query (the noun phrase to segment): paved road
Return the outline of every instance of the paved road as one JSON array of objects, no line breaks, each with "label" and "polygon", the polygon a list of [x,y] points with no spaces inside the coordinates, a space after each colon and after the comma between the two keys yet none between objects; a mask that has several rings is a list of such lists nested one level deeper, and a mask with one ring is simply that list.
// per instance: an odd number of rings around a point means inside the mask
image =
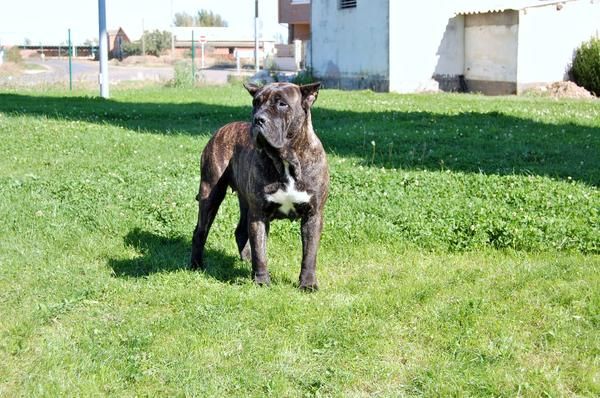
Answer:
[{"label": "paved road", "polygon": [[[28,71],[18,76],[0,76],[0,84],[33,85],[48,83],[58,83],[63,82],[68,83],[69,79],[68,59],[48,59],[43,62],[39,60],[30,60],[26,62],[40,64],[45,69]],[[109,64],[109,77],[111,84],[123,81],[166,81],[171,80],[174,74],[172,66],[159,67],[141,66],[117,66]],[[99,62],[77,59],[72,61],[73,82],[90,82],[94,83],[98,81]],[[228,70],[205,70],[201,72],[207,82],[215,84],[223,84],[227,82],[228,75],[235,72]]]}]

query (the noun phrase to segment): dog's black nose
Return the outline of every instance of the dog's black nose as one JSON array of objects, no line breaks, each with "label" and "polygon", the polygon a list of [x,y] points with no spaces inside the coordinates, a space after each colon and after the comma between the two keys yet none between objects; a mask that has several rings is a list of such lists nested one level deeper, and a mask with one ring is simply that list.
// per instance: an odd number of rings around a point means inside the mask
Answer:
[{"label": "dog's black nose", "polygon": [[266,122],[266,117],[265,117],[261,115],[256,115],[254,118],[254,122],[255,126],[258,126],[263,127]]}]

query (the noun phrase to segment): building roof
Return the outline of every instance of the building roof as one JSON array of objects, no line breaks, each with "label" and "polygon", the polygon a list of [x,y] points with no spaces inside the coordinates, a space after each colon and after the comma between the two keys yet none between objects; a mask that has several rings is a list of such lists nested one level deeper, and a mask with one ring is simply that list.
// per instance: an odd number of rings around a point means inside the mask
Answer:
[{"label": "building roof", "polygon": [[[212,47],[225,48],[254,48],[255,44],[253,40],[237,41],[216,41],[208,40],[206,43]],[[191,40],[181,40],[177,39],[174,44],[176,48],[191,48],[192,45]],[[262,48],[264,43],[269,42],[273,43],[273,40],[259,40],[259,47]],[[197,42],[196,47],[201,46]]]},{"label": "building roof", "polygon": [[[199,41],[201,36],[205,37],[207,41],[211,43],[216,42],[250,42],[254,43],[254,33],[230,27],[173,27],[172,32],[175,36],[177,42],[182,42],[189,41],[191,44],[192,32],[193,31],[196,39],[194,40]],[[259,41],[263,41],[274,42],[275,40],[271,38],[259,37]]]},{"label": "building roof", "polygon": [[507,10],[523,10],[529,8],[538,7],[553,6],[570,2],[577,1],[579,0],[491,0],[487,1],[477,0],[464,0],[459,3],[455,9],[455,14],[473,14],[495,12],[501,12]]},{"label": "building roof", "polygon": [[110,35],[116,35],[120,32],[122,32],[124,35],[124,29],[123,31],[122,27],[118,27],[120,28],[107,30],[107,33]]},{"label": "building roof", "polygon": [[119,34],[120,34],[124,37],[126,41],[130,41],[129,37],[128,36],[122,28],[122,27],[117,28],[119,29],[112,29],[107,31],[107,33],[110,39],[111,38],[116,36]]}]

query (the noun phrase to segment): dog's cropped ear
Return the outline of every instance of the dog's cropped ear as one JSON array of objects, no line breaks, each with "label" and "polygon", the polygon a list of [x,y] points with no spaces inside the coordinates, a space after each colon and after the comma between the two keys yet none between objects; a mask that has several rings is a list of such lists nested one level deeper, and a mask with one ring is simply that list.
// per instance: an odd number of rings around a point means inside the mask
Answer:
[{"label": "dog's cropped ear", "polygon": [[251,83],[244,83],[244,86],[253,98],[254,97],[261,87],[258,86],[258,85]]},{"label": "dog's cropped ear", "polygon": [[317,98],[319,89],[321,84],[320,82],[315,82],[317,83],[313,83],[300,86],[299,85],[302,96],[302,104],[305,109],[309,109],[316,100]]}]

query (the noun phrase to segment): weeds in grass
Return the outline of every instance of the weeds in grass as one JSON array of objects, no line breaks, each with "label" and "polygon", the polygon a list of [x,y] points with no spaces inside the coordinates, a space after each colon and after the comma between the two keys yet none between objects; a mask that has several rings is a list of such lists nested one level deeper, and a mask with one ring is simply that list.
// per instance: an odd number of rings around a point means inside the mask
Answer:
[{"label": "weeds in grass", "polygon": [[317,80],[314,76],[313,68],[307,67],[306,68],[300,71],[296,74],[292,80],[293,83],[300,85],[315,83]]},{"label": "weeds in grass", "polygon": [[197,77],[193,76],[191,63],[187,61],[181,61],[174,64],[174,75],[173,79],[167,82],[167,87],[182,88],[189,88],[194,86],[196,82],[196,78]]}]

